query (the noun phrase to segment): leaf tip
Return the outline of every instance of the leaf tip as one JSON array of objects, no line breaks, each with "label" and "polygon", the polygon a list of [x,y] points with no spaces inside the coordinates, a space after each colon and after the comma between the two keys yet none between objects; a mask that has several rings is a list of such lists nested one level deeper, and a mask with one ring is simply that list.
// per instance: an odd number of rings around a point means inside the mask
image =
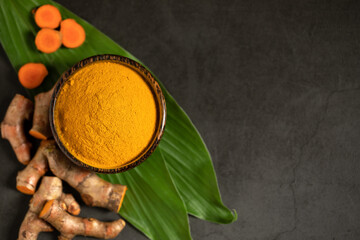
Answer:
[{"label": "leaf tip", "polygon": [[231,221],[232,222],[228,222],[231,223],[237,221],[238,217],[237,213],[235,209],[232,209],[232,211],[230,211],[233,217]]}]

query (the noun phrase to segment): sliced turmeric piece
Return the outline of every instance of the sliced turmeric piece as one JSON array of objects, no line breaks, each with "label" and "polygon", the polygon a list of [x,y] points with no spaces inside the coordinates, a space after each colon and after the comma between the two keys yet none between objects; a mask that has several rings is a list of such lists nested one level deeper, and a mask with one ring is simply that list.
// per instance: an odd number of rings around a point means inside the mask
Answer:
[{"label": "sliced turmeric piece", "polygon": [[58,27],[60,23],[62,18],[60,12],[55,6],[48,4],[46,4],[36,9],[34,16],[35,21],[37,25],[41,28],[49,28],[54,29]]},{"label": "sliced turmeric piece", "polygon": [[86,36],[85,31],[81,25],[77,23],[74,19],[66,19],[61,22],[60,27],[60,31],[62,35],[62,43],[65,47],[70,48],[76,48],[82,45],[85,40]]},{"label": "sliced turmeric piece", "polygon": [[35,40],[35,44],[38,50],[45,53],[51,53],[56,51],[61,45],[61,41],[62,37],[60,32],[52,29],[44,28],[39,31],[36,36]]},{"label": "sliced turmeric piece", "polygon": [[44,79],[48,74],[48,72],[44,64],[40,63],[27,63],[21,67],[18,73],[18,77],[20,82],[25,88],[32,89],[38,87],[42,83]]}]

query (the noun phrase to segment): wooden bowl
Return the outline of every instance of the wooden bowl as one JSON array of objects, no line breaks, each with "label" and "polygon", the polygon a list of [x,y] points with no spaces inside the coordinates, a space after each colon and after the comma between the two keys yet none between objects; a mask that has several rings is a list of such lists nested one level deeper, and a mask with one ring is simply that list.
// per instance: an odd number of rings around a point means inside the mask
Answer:
[{"label": "wooden bowl", "polygon": [[[80,166],[100,173],[117,173],[126,171],[135,167],[146,160],[153,152],[159,143],[164,131],[166,120],[166,105],[164,96],[160,87],[151,73],[143,66],[139,63],[126,57],[115,55],[105,54],[90,57],[82,60],[66,71],[61,75],[55,86],[54,92],[52,96],[49,113],[51,130],[58,145],[61,150],[71,161]],[[63,85],[70,77],[73,73],[89,64],[98,61],[109,61],[122,64],[134,70],[143,77],[144,81],[146,82],[153,93],[157,109],[157,120],[154,134],[152,139],[144,149],[138,156],[124,164],[111,169],[106,169],[94,167],[84,163],[75,157],[69,152],[61,141],[56,130],[54,118],[54,112],[57,99]]]}]

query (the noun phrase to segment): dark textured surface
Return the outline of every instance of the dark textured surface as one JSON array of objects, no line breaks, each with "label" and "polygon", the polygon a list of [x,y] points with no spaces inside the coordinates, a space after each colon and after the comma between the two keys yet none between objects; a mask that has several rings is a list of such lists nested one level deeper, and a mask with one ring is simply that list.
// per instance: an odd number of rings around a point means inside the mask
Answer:
[{"label": "dark textured surface", "polygon": [[[158,76],[188,114],[200,131],[212,155],[224,203],[238,212],[238,221],[229,225],[218,225],[190,218],[193,239],[222,240],[234,239],[255,240],[317,239],[322,240],[360,239],[360,163],[358,159],[360,152],[358,145],[360,138],[360,4],[356,1],[249,1],[179,1],[150,3],[150,1],[60,1],[67,7],[96,26],[140,59]],[[1,181],[0,213],[1,218],[0,233],[3,239],[15,239],[21,220],[25,214],[29,198],[15,191],[15,174],[22,167],[16,160],[8,143],[3,141],[0,145]],[[23,92],[17,81],[16,75],[2,50],[0,54],[0,68],[2,79],[0,83],[0,117],[4,115],[5,110],[15,92]],[[85,209],[85,216],[100,216],[104,220],[114,219],[117,215],[96,209]],[[147,239],[133,228],[127,227],[117,239]],[[42,234],[40,239],[57,239],[52,235]]]}]

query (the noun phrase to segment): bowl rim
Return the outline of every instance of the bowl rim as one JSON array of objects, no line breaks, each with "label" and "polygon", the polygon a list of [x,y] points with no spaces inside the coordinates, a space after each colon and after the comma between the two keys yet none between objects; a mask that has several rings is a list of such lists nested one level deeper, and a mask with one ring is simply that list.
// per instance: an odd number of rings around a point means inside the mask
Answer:
[{"label": "bowl rim", "polygon": [[[151,72],[138,62],[127,57],[111,54],[103,54],[89,57],[82,60],[75,64],[66,71],[62,73],[54,87],[53,93],[51,97],[49,112],[49,117],[50,127],[56,142],[61,151],[73,162],[79,166],[100,173],[117,173],[129,170],[137,166],[146,160],[154,151],[158,145],[163,135],[166,123],[166,104],[164,96],[160,86]],[[136,157],[125,165],[109,169],[94,167],[84,163],[71,154],[66,148],[61,141],[56,130],[55,123],[54,114],[56,102],[60,91],[67,80],[78,70],[90,64],[99,61],[107,61],[119,63],[131,68],[141,75],[151,90],[154,96],[156,104],[158,116],[156,127],[153,138],[152,139],[144,150]]]}]

